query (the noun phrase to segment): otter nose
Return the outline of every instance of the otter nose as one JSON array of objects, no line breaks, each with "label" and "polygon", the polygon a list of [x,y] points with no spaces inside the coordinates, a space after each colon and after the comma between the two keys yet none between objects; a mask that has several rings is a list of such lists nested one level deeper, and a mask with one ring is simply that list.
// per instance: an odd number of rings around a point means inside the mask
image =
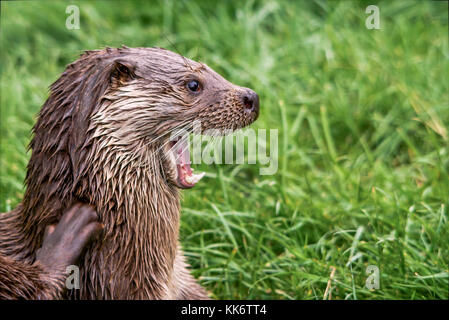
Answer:
[{"label": "otter nose", "polygon": [[259,98],[257,94],[253,91],[248,89],[243,95],[242,98],[244,107],[246,112],[254,112],[258,113],[259,111]]}]

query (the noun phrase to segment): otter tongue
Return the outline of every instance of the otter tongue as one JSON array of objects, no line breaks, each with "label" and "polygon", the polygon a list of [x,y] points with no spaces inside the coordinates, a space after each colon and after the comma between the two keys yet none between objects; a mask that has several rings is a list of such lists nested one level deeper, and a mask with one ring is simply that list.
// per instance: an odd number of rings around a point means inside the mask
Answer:
[{"label": "otter tongue", "polygon": [[186,185],[188,187],[194,186],[205,174],[204,172],[199,174],[194,174],[191,168],[190,156],[189,147],[186,139],[179,139],[176,143],[174,147],[175,152],[177,169],[178,173],[178,177],[181,183]]}]

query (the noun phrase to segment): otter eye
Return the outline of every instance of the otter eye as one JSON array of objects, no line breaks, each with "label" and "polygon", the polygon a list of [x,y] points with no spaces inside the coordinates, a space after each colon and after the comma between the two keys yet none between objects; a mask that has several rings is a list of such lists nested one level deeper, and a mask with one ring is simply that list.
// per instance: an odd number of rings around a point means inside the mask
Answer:
[{"label": "otter eye", "polygon": [[192,80],[187,83],[187,88],[192,92],[198,92],[200,89],[200,83],[196,80]]}]

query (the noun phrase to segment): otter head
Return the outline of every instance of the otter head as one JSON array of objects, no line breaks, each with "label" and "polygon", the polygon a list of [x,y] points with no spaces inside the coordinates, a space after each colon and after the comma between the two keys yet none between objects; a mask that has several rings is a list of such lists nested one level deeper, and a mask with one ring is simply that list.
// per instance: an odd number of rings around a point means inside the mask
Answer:
[{"label": "otter head", "polygon": [[[194,174],[190,166],[190,157],[186,138],[173,138],[175,131],[192,132],[194,123],[200,126],[201,132],[214,129],[224,133],[238,129],[250,124],[257,119],[259,112],[259,98],[255,92],[247,88],[241,87],[229,82],[206,65],[190,60],[170,51],[159,48],[123,48],[99,51],[89,54],[97,59],[96,66],[100,75],[108,76],[106,89],[97,101],[92,101],[96,106],[92,111],[88,120],[89,124],[87,131],[93,139],[98,139],[96,145],[108,149],[97,153],[101,154],[108,153],[108,157],[114,161],[119,161],[121,166],[129,167],[146,165],[150,168],[161,172],[166,182],[181,188],[192,188],[204,174]],[[96,78],[89,81],[100,81]]]}]

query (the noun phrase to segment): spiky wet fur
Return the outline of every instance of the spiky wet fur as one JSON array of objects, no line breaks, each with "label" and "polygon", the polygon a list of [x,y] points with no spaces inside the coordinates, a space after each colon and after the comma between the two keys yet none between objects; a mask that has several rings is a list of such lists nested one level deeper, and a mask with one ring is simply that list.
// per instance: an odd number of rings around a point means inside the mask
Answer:
[{"label": "spiky wet fur", "polygon": [[[69,65],[63,74],[51,87],[51,93],[41,110],[30,146],[32,153],[27,169],[26,183],[27,187],[22,203],[13,211],[0,215],[0,254],[27,264],[34,263],[37,248],[41,246],[45,227],[58,221],[65,209],[75,200],[80,200],[94,205],[104,226],[102,237],[89,247],[80,263],[80,291],[67,292],[67,297],[86,299],[208,299],[205,291],[188,272],[178,241],[180,202],[177,187],[169,180],[170,173],[161,150],[164,142],[160,137],[199,118],[205,126],[235,129],[251,123],[258,115],[242,116],[238,94],[243,89],[228,82],[206,66],[159,48],[124,48],[86,52],[78,61]],[[210,91],[202,96],[188,95],[182,88],[187,75],[195,73],[207,80]],[[44,296],[58,298],[63,285],[56,286],[48,276],[48,289],[55,294]],[[36,277],[41,270],[37,267],[30,272]],[[163,68],[168,66],[172,71],[169,76]],[[17,286],[23,285],[23,281],[18,280]]]}]

